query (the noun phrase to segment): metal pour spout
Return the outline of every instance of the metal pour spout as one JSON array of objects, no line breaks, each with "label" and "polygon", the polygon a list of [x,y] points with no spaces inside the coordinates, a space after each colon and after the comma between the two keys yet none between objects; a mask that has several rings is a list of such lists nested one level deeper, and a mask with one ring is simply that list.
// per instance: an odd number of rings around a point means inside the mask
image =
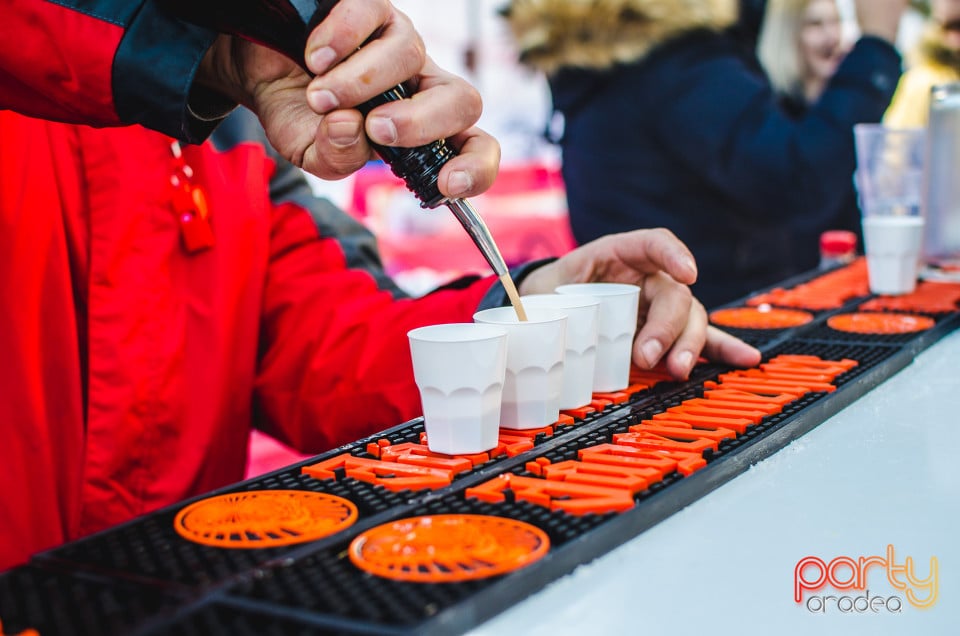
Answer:
[{"label": "metal pour spout", "polygon": [[500,277],[508,275],[508,269],[503,258],[486,225],[482,218],[468,201],[464,199],[448,199],[444,202],[466,231],[481,252],[493,271]]}]

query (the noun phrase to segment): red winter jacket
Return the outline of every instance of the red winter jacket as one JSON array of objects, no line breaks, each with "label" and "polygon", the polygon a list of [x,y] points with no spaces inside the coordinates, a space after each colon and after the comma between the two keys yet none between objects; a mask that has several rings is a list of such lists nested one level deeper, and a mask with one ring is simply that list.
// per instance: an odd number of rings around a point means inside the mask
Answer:
[{"label": "red winter jacket", "polygon": [[193,254],[184,249],[171,177],[183,169],[171,150],[171,138],[139,127],[98,129],[42,121],[0,111],[0,463],[4,480],[0,495],[0,569],[24,561],[31,553],[243,478],[249,429],[253,424],[306,452],[319,452],[417,416],[420,406],[412,375],[406,331],[423,323],[468,321],[480,304],[502,304],[503,295],[493,278],[466,280],[417,300],[398,299],[381,271],[370,234],[327,201],[313,197],[297,169],[270,156],[263,141],[249,135],[260,127],[249,113],[238,110],[202,145],[183,148],[183,160],[193,169],[191,182],[205,190],[215,245]]},{"label": "red winter jacket", "polygon": [[3,3],[0,14],[4,37],[0,37],[0,109],[8,108],[24,114],[53,120],[101,126],[138,123],[186,141],[201,142],[218,122],[199,119],[187,106],[188,98],[196,110],[225,112],[224,99],[192,85],[201,58],[217,36],[214,32],[178,21],[163,13],[153,0],[16,0]]}]

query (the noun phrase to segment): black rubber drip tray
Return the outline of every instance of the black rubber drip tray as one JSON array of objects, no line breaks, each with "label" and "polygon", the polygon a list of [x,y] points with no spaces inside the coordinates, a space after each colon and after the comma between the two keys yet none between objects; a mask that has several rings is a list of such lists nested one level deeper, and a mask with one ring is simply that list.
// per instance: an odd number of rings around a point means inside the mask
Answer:
[{"label": "black rubber drip tray", "polygon": [[[633,491],[621,512],[573,514],[551,509],[556,499],[543,503],[507,488],[496,491],[497,480],[540,478],[543,466],[578,460],[584,450],[614,442],[614,436],[666,409],[703,396],[705,387],[718,379],[723,370],[705,377],[708,367],[695,374],[696,382],[663,385],[542,439],[531,450],[515,457],[484,463],[439,491],[395,491],[352,478],[317,479],[301,473],[302,463],[238,485],[222,492],[297,490],[343,497],[358,507],[357,523],[319,541],[279,548],[233,549],[210,547],[181,538],[173,528],[173,518],[189,501],[43,554],[30,566],[6,573],[0,580],[0,616],[6,630],[37,628],[44,634],[128,633],[149,627],[150,633],[193,634],[399,632],[444,631],[444,625],[472,625],[531,591],[531,580],[543,585],[676,511],[813,427],[907,363],[907,349],[898,342],[852,342],[834,339],[811,339],[806,331],[776,345],[763,356],[765,361],[782,354],[810,355],[825,361],[856,360],[856,365],[830,380],[836,391],[820,390],[797,396],[779,412],[743,429],[734,439],[722,439],[715,450],[691,453],[701,467],[693,472],[680,466],[645,489]],[[439,583],[402,582],[363,571],[350,561],[348,547],[358,535],[395,521],[426,515],[489,515],[528,524],[549,537],[550,551],[530,567],[482,579]],[[418,442],[423,422],[413,421],[387,432],[391,443]],[[942,328],[912,342],[928,345],[952,323],[944,322]],[[358,456],[367,452],[360,441],[345,451]],[[336,457],[341,449],[316,458],[312,462]],[[480,496],[476,492],[485,485],[493,485]],[[729,457],[746,458],[742,461],[719,461]]]},{"label": "black rubber drip tray", "polygon": [[[332,625],[337,619],[370,623],[377,626],[411,627],[431,619],[440,612],[464,601],[488,586],[495,585],[508,574],[478,580],[448,583],[423,583],[396,581],[367,573],[354,566],[348,555],[349,542],[344,542],[284,565],[268,569],[259,578],[230,587],[229,592],[231,597],[288,608],[297,608],[321,615]],[[465,499],[460,493],[453,493],[410,510],[408,517],[445,514],[488,515],[503,517],[533,525],[549,535],[552,551],[581,536],[609,519],[612,515],[573,516],[524,502],[490,504],[473,499]]]},{"label": "black rubber drip tray", "polygon": [[183,603],[181,599],[123,579],[102,579],[70,573],[53,571],[33,566],[23,566],[0,575],[0,618],[5,634],[16,634],[31,628],[43,636],[88,636],[96,634],[117,634],[128,633],[149,617],[172,609]]},{"label": "black rubber drip tray", "polygon": [[[184,539],[174,530],[174,518],[183,505],[134,520],[130,523],[63,546],[40,556],[38,560],[57,562],[87,570],[107,572],[120,576],[129,576],[162,584],[168,583],[193,588],[211,587],[302,547],[298,545],[270,548],[230,549],[205,545]],[[361,519],[392,509],[404,504],[410,493],[394,492],[356,480],[317,480],[301,474],[298,468],[246,482],[237,491],[289,489],[324,493],[344,498],[356,504]]]}]

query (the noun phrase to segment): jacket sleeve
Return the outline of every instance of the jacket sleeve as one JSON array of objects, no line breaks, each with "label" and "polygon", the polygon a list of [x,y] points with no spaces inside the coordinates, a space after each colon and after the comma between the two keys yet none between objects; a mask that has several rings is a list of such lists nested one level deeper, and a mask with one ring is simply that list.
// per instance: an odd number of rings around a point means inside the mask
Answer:
[{"label": "jacket sleeve", "polygon": [[[188,142],[201,141],[219,122],[219,117],[200,119],[186,107],[193,79],[203,55],[215,39],[215,33],[180,22],[163,14],[152,0],[121,2],[114,0],[25,0],[8,4],[2,11],[5,36],[0,39],[0,107],[47,119],[98,126],[109,126],[138,123]],[[213,101],[224,114],[233,106],[217,96]]]},{"label": "jacket sleeve", "polygon": [[[712,187],[735,203],[746,221],[761,221],[775,212],[803,223],[817,223],[810,215],[830,212],[837,206],[836,193],[850,191],[855,155],[852,129],[856,122],[879,122],[893,94],[900,74],[900,57],[891,44],[877,38],[863,36],[845,58],[819,100],[799,119],[794,119],[781,109],[769,83],[760,75],[746,69],[741,58],[713,48],[694,49],[676,64],[661,65],[666,76],[658,78],[667,89],[655,96],[670,107],[661,106],[650,128],[676,160],[703,174]],[[797,193],[787,200],[783,192]]]},{"label": "jacket sleeve", "polygon": [[421,325],[445,322],[470,322],[479,305],[502,304],[504,297],[495,278],[466,277],[418,299],[407,298],[383,272],[373,236],[362,225],[324,199],[314,197],[300,174],[282,161],[271,181],[272,213],[269,263],[263,301],[259,367],[255,387],[256,426],[304,452],[320,452],[414,418],[420,414],[419,394],[414,383],[406,331]]}]

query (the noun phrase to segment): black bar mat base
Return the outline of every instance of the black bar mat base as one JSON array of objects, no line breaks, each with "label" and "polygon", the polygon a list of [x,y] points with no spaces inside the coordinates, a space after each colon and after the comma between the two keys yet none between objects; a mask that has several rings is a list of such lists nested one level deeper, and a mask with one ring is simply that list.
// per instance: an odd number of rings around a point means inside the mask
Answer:
[{"label": "black bar mat base", "polygon": [[[525,501],[508,488],[500,501],[477,499],[476,491],[505,475],[520,480],[537,478],[539,467],[579,461],[582,451],[608,444],[637,425],[686,402],[703,398],[706,390],[731,369],[709,364],[697,366],[689,382],[663,382],[628,399],[537,437],[530,448],[516,455],[501,455],[456,475],[448,486],[430,490],[391,490],[383,485],[346,477],[342,469],[330,480],[303,475],[301,468],[340,456],[376,460],[367,444],[417,442],[424,425],[419,419],[299,463],[174,506],[36,556],[30,565],[0,574],[0,616],[6,634],[32,628],[43,634],[193,634],[234,636],[245,634],[457,634],[470,629],[581,565],[613,549],[719,487],[820,424],[906,366],[921,351],[960,326],[960,311],[932,314],[934,327],[926,331],[888,336],[839,332],[826,325],[832,315],[854,312],[870,298],[854,297],[836,309],[814,312],[815,320],[798,328],[736,331],[761,347],[765,363],[779,356],[812,356],[825,361],[857,361],[855,365],[833,378],[831,385],[798,396],[782,408],[705,451],[698,460],[706,465],[687,474],[675,471],[633,493],[632,506],[622,511],[577,515]],[[550,538],[550,550],[541,559],[505,575],[447,583],[415,583],[387,579],[361,570],[347,557],[350,544],[359,534],[386,523],[411,517],[452,514],[498,516],[534,526]],[[217,494],[263,490],[299,490],[337,496],[353,502],[359,513],[356,523],[328,537],[299,545],[245,550],[212,547],[185,540],[174,530],[173,519],[186,504]],[[816,279],[816,274],[793,281],[797,285]]]}]

